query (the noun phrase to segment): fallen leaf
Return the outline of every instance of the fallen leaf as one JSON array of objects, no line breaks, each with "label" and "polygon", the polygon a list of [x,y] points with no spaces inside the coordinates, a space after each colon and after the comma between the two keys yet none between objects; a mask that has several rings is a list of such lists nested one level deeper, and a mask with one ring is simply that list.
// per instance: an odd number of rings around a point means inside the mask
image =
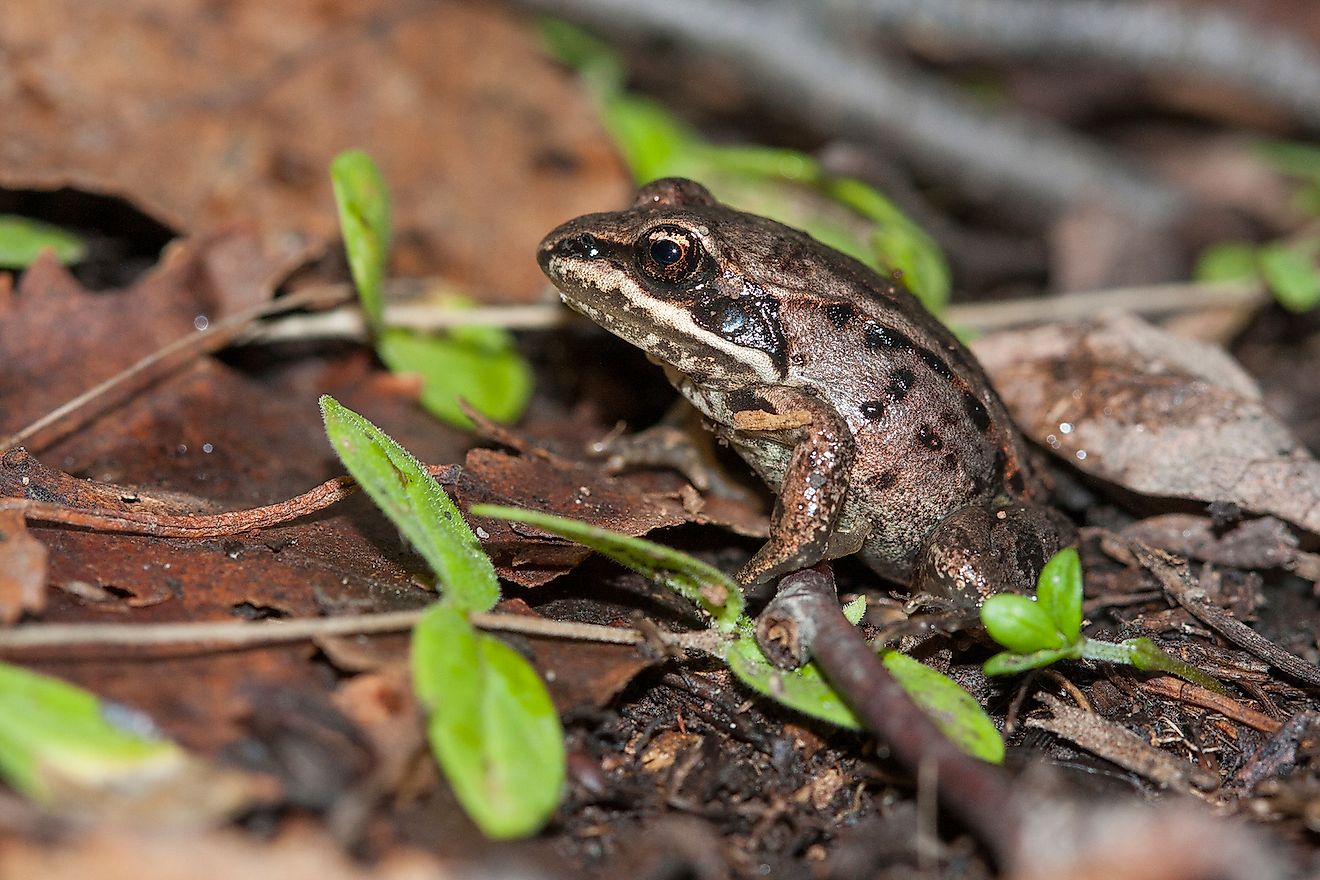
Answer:
[{"label": "fallen leaf", "polygon": [[410,274],[444,274],[461,284],[529,299],[539,295],[544,281],[531,255],[544,232],[571,216],[624,203],[629,181],[596,124],[592,107],[567,73],[543,56],[526,20],[493,5],[457,1],[398,4],[381,0],[338,6],[303,0],[273,6],[254,0],[227,3],[219,12],[206,0],[146,0],[90,7],[72,0],[17,4],[0,19],[0,46],[21,47],[0,87],[6,110],[0,123],[0,185],[16,189],[53,189],[65,186],[122,196],[169,225],[191,232],[218,229],[237,221],[256,222],[270,239],[298,229],[326,243],[339,238],[327,170],[334,155],[350,147],[368,150],[382,168],[395,197],[396,266]]},{"label": "fallen leaf", "polygon": [[45,545],[31,536],[27,529],[23,514],[16,510],[0,510],[0,623],[9,624],[17,622],[24,612],[39,614],[45,607],[47,552]]},{"label": "fallen leaf", "polygon": [[1145,495],[1234,504],[1247,511],[1270,514],[1311,532],[1320,534],[1320,463],[1262,406],[1260,389],[1222,349],[1171,335],[1135,317],[1117,314],[1078,324],[1057,324],[987,336],[973,346],[1019,425],[1036,441],[1084,472]]}]

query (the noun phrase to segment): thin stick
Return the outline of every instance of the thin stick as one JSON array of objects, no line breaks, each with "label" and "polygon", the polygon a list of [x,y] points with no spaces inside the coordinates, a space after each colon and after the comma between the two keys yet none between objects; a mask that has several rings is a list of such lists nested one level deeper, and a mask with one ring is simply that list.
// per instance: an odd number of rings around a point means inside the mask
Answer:
[{"label": "thin stick", "polygon": [[79,426],[74,417],[99,400],[105,408],[126,398],[156,378],[189,362],[199,356],[223,348],[254,321],[266,316],[324,301],[327,295],[325,288],[315,287],[250,307],[213,324],[207,329],[180,338],[147,355],[132,365],[59,406],[13,434],[0,438],[0,451],[23,446],[36,451],[48,446]]},{"label": "thin stick", "polygon": [[1165,284],[1073,293],[1056,296],[950,306],[945,317],[950,324],[966,326],[983,332],[1009,327],[1088,318],[1110,310],[1121,310],[1138,314],[1155,315],[1215,307],[1251,305],[1264,300],[1266,294],[1263,286],[1255,282],[1222,282]]},{"label": "thin stick", "polygon": [[[370,634],[403,631],[413,627],[426,609],[326,618],[304,618],[255,623],[236,621],[152,624],[32,624],[0,630],[0,650],[66,647],[77,645],[135,647],[201,643],[237,647],[301,641],[323,636]],[[648,638],[639,630],[513,614],[488,612],[470,614],[469,619],[479,629],[607,644],[638,645]],[[709,630],[677,633],[659,632],[659,639],[667,646],[712,653],[719,649],[720,637]]]}]

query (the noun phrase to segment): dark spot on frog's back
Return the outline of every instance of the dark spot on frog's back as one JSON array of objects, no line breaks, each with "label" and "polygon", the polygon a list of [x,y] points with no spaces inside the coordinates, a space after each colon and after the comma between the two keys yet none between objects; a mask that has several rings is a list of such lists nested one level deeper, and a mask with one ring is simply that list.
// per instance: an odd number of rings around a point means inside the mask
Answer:
[{"label": "dark spot on frog's back", "polygon": [[867,325],[865,332],[866,345],[875,351],[881,349],[900,350],[910,349],[914,346],[912,340],[900,331],[877,324],[872,323]]},{"label": "dark spot on frog's back", "polygon": [[924,348],[919,348],[917,353],[921,360],[929,366],[932,371],[946,380],[952,380],[954,377],[954,373],[943,359],[932,351]]},{"label": "dark spot on frog's back", "polygon": [[828,318],[835,327],[841,329],[847,325],[855,316],[856,312],[854,307],[847,303],[830,303],[825,306],[825,312]]},{"label": "dark spot on frog's back", "polygon": [[992,425],[989,413],[984,404],[970,390],[964,393],[964,404],[969,417],[979,432],[986,433]]},{"label": "dark spot on frog's back", "polygon": [[915,375],[911,369],[902,368],[895,371],[891,376],[885,390],[888,398],[892,403],[902,402],[915,383]]},{"label": "dark spot on frog's back", "polygon": [[943,449],[944,445],[944,441],[934,429],[929,424],[923,423],[918,428],[916,437],[919,443],[925,448],[936,451]]},{"label": "dark spot on frog's back", "polygon": [[882,401],[872,400],[861,403],[859,407],[859,411],[864,418],[874,421],[882,418],[884,411],[884,404]]},{"label": "dark spot on frog's back", "polygon": [[892,470],[886,470],[871,477],[868,482],[871,489],[882,492],[893,488],[898,482],[899,477],[896,471]]}]

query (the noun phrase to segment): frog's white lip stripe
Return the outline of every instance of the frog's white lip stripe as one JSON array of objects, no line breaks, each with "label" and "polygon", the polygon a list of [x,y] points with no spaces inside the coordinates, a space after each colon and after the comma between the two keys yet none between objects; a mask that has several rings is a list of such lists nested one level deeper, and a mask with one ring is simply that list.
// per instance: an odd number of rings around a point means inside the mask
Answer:
[{"label": "frog's white lip stripe", "polygon": [[[591,262],[559,257],[552,260],[551,272],[564,302],[610,331],[648,352],[660,356],[682,370],[700,361],[709,363],[711,359],[700,354],[700,348],[711,350],[723,359],[735,363],[766,384],[782,383],[783,378],[769,354],[759,350],[736,345],[697,325],[686,308],[679,304],[658,299],[628,277],[616,272],[602,272]],[[601,296],[613,293],[620,297],[625,318],[599,308],[594,302]],[[656,327],[672,328],[677,337],[696,341],[692,352],[684,352],[671,340],[651,329]]]}]

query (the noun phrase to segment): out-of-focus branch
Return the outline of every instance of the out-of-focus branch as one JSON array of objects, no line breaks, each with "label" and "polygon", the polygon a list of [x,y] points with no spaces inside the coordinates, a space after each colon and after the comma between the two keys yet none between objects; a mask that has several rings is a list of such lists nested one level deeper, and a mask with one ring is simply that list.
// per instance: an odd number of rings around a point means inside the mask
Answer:
[{"label": "out-of-focus branch", "polygon": [[1001,57],[1091,58],[1142,71],[1172,71],[1199,79],[1212,78],[1257,94],[1293,114],[1311,129],[1320,129],[1320,52],[1283,32],[1259,27],[1223,10],[1161,2],[1114,2],[1107,0],[826,0],[820,7],[837,20],[854,27],[859,18],[878,28],[936,35]]},{"label": "out-of-focus branch", "polygon": [[1057,211],[1083,200],[1103,201],[1134,221],[1156,224],[1171,220],[1187,208],[1183,194],[1115,158],[1096,145],[1043,120],[977,105],[955,88],[889,59],[840,45],[819,27],[810,4],[755,3],[721,0],[521,0],[525,6],[572,19],[591,27],[636,37],[666,37],[698,51],[723,54],[744,68],[748,87],[780,111],[826,132],[895,144],[909,161],[930,173],[957,181],[964,192]]}]

